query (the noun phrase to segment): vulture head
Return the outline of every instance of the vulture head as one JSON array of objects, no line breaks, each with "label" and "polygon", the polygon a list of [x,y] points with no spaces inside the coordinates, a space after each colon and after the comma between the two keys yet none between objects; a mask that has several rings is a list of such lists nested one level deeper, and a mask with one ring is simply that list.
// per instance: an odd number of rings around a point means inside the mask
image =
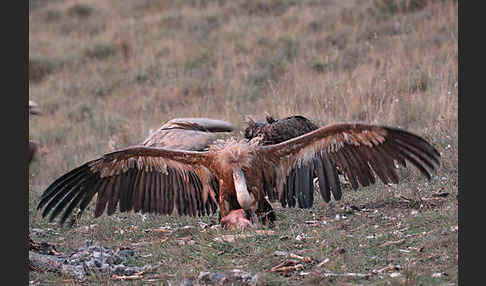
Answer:
[{"label": "vulture head", "polygon": [[258,122],[254,121],[251,117],[248,117],[247,120],[247,126],[244,131],[244,137],[248,139],[251,139],[259,136],[262,135],[264,130],[265,124],[264,122]]},{"label": "vulture head", "polygon": [[[404,167],[411,162],[428,180],[439,165],[440,155],[433,145],[420,136],[405,130],[388,126],[358,123],[343,123],[317,127],[302,117],[296,116],[284,124],[278,125],[279,119],[269,123],[277,138],[236,139],[218,139],[214,132],[232,131],[231,124],[220,120],[203,118],[173,119],[153,133],[141,144],[105,154],[69,171],[52,182],[41,196],[38,209],[43,209],[42,217],[49,215],[51,221],[60,215],[61,225],[71,216],[71,225],[83,212],[96,195],[95,218],[103,214],[112,215],[117,208],[121,211],[147,212],[171,215],[176,210],[179,215],[202,216],[219,212],[221,224],[231,227],[248,226],[258,222],[271,223],[276,219],[271,202],[279,202],[284,207],[310,208],[314,201],[312,184],[314,176],[318,180],[320,193],[324,201],[328,202],[332,196],[338,200],[342,196],[337,169],[341,170],[354,188],[375,184],[375,175],[384,183],[399,183],[399,177],[396,170],[396,163]],[[284,128],[297,122],[310,130],[304,134],[289,132]],[[266,140],[279,140],[290,134],[290,138],[274,143]],[[80,209],[74,217],[73,209]]]},{"label": "vulture head", "polygon": [[41,115],[41,113],[38,107],[38,104],[31,100],[29,100],[29,114],[34,115]]}]

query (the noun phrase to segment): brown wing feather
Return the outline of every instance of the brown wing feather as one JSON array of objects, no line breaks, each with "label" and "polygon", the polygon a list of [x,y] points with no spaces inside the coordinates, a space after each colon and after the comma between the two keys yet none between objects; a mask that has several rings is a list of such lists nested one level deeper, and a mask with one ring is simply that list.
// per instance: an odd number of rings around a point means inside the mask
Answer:
[{"label": "brown wing feather", "polygon": [[[405,167],[405,161],[411,162],[426,178],[431,179],[431,172],[439,166],[440,154],[433,146],[424,139],[410,132],[401,129],[384,126],[353,123],[355,124],[346,123],[326,126],[296,138],[274,145],[256,147],[256,153],[264,160],[270,161],[276,165],[278,194],[281,201],[288,202],[282,197],[289,196],[288,189],[284,188],[286,177],[294,170],[303,164],[313,165],[318,175],[319,180],[323,182],[321,189],[321,194],[326,202],[330,199],[329,195],[331,190],[336,200],[340,198],[340,188],[336,173],[332,171],[337,164],[344,174],[350,181],[355,189],[360,185],[365,186],[375,183],[375,173],[383,183],[398,183],[399,179],[395,169],[395,161]],[[287,198],[290,205],[294,204],[291,198]],[[318,165],[315,160],[323,160]]]},{"label": "brown wing feather", "polygon": [[[95,210],[95,217],[99,216],[106,210],[108,215],[113,214],[119,203],[121,211],[161,212],[171,214],[174,207],[174,197],[185,197],[184,201],[177,206],[180,214],[181,208],[188,209],[182,213],[195,216],[202,213],[209,201],[201,201],[202,195],[201,181],[208,182],[212,179],[203,176],[213,176],[209,171],[203,172],[199,171],[206,162],[207,156],[205,152],[180,151],[136,146],[107,154],[100,158],[86,163],[70,171],[53,182],[42,195],[37,209],[43,208],[43,218],[51,211],[50,220],[56,218],[64,209],[64,213],[60,221],[62,225],[71,214],[75,207],[80,207],[80,215],[97,193],[97,200]],[[71,223],[75,222],[73,217]]]},{"label": "brown wing feather", "polygon": [[158,183],[159,187],[158,186],[159,192],[159,198],[157,202],[158,202],[159,213],[162,214],[168,214],[168,208],[166,205],[166,201],[168,201],[168,186],[170,183],[168,178],[169,177],[162,173],[160,173],[158,177],[159,177]]},{"label": "brown wing feather", "polygon": [[118,203],[119,201],[119,193],[121,180],[122,176],[115,176],[114,179],[115,180],[114,183],[112,191],[112,194],[109,199],[107,209],[107,213],[108,215],[112,215],[115,211]]}]

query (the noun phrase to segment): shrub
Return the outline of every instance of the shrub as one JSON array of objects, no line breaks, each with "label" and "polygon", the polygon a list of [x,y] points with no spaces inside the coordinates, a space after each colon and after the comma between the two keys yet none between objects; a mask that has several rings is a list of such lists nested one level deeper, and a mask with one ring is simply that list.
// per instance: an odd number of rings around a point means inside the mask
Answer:
[{"label": "shrub", "polygon": [[369,8],[369,12],[376,18],[380,20],[384,20],[395,14],[402,13],[409,13],[417,11],[422,9],[426,7],[429,3],[438,2],[444,0],[374,0]]},{"label": "shrub", "polygon": [[59,20],[61,18],[62,14],[60,11],[52,10],[50,10],[46,12],[45,19],[47,22],[51,22]]},{"label": "shrub", "polygon": [[94,8],[90,6],[81,4],[75,4],[68,9],[68,15],[73,16],[75,16],[81,18],[86,18],[92,15]]},{"label": "shrub", "polygon": [[270,15],[275,16],[279,16],[285,13],[289,7],[297,3],[295,0],[250,0],[248,1],[243,1],[240,7],[243,11],[246,11],[248,15],[262,16],[266,16]]},{"label": "shrub", "polygon": [[61,65],[58,61],[50,59],[42,58],[29,58],[29,81],[38,82],[45,78],[48,75],[52,73],[58,69]]},{"label": "shrub", "polygon": [[221,25],[222,21],[222,15],[212,15],[206,16],[198,18],[197,17],[193,19],[188,19],[186,23],[187,27],[186,28],[188,32],[192,35],[196,42],[200,42],[211,39],[210,38],[211,33],[217,29]]},{"label": "shrub", "polygon": [[424,8],[430,0],[375,0],[373,3],[374,7],[379,11],[383,13],[392,14],[403,12],[410,12]]},{"label": "shrub", "polygon": [[115,54],[117,49],[114,45],[110,44],[97,44],[92,47],[86,49],[84,53],[88,58],[100,59],[105,59]]},{"label": "shrub", "polygon": [[327,66],[326,64],[321,61],[317,60],[313,62],[311,67],[312,67],[313,70],[319,72],[324,72],[326,70]]}]

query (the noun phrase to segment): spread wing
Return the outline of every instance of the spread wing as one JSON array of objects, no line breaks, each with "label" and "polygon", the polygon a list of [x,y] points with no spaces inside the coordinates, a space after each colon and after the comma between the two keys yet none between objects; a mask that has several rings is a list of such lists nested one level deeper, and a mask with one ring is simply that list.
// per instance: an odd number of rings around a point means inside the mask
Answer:
[{"label": "spread wing", "polygon": [[[108,216],[114,213],[118,204],[121,212],[133,211],[152,212],[170,215],[176,207],[179,215],[199,216],[215,212],[217,208],[217,202],[214,196],[217,192],[216,185],[212,182],[207,169],[203,167],[207,156],[207,152],[202,152],[171,150],[141,146],[137,146],[106,154],[99,158],[88,162],[70,171],[53,182],[45,191],[41,197],[38,209],[44,208],[42,215],[44,217],[50,213],[50,222],[64,211],[60,220],[61,225],[72,215],[71,224],[81,215],[96,194],[95,218],[99,216],[106,210]],[[80,211],[76,216],[72,216],[73,210],[78,207]]]},{"label": "spread wing", "polygon": [[198,151],[207,150],[209,145],[217,139],[218,137],[217,133],[234,131],[232,125],[226,121],[208,118],[178,118],[170,120],[144,140],[143,145],[149,147],[157,147],[167,149],[172,149]]},{"label": "spread wing", "polygon": [[[342,194],[336,168],[340,168],[355,190],[359,185],[366,186],[375,183],[375,173],[383,183],[399,183],[399,178],[396,172],[395,162],[406,167],[406,161],[411,162],[426,178],[431,179],[431,171],[435,170],[439,164],[440,154],[431,144],[421,137],[405,130],[385,126],[345,123],[325,126],[306,134],[278,144],[265,146],[258,146],[256,152],[263,171],[266,177],[274,178],[276,188],[266,188],[267,195],[274,200],[278,197],[283,206],[295,207],[295,196],[299,202],[299,207],[311,207],[313,200],[312,193],[306,185],[311,184],[311,179],[302,177],[292,178],[292,170],[299,168],[306,168],[317,174],[321,194],[324,200],[328,203],[332,193],[335,199],[340,199]],[[294,189],[287,186],[289,182],[294,182]]]}]

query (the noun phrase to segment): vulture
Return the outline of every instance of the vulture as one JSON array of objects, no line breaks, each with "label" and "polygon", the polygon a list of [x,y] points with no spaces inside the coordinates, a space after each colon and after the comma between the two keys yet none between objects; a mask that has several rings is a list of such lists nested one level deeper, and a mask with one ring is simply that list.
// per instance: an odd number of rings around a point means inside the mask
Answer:
[{"label": "vulture", "polygon": [[[37,151],[37,144],[33,141],[29,140],[28,153],[28,163],[29,167]],[[29,115],[40,115],[41,113],[38,108],[38,106],[34,101],[30,100],[29,101]],[[39,248],[39,244],[34,242],[30,236],[30,231],[28,236],[29,242],[29,250],[38,250]],[[29,259],[29,269],[33,269],[33,265]]]},{"label": "vulture", "polygon": [[[258,137],[251,140],[231,137],[225,140],[217,139],[211,142],[208,147],[200,148],[201,144],[183,144],[176,146],[164,143],[165,132],[176,129],[162,126],[141,144],[105,154],[69,171],[52,182],[41,195],[38,209],[43,209],[42,215],[51,221],[60,215],[59,224],[63,225],[70,216],[71,226],[96,195],[95,218],[103,214],[112,215],[118,207],[121,212],[129,211],[170,215],[176,210],[179,215],[201,216],[219,212],[219,219],[225,227],[244,227],[251,222],[272,222],[276,219],[270,202],[280,202],[283,207],[294,207],[297,203],[300,208],[310,208],[314,200],[312,188],[312,171],[318,176],[320,193],[324,200],[329,200],[331,193],[336,200],[342,196],[336,169],[338,165],[353,187],[366,186],[376,183],[375,175],[384,183],[399,183],[399,177],[396,170],[396,164],[403,166],[411,162],[426,178],[431,179],[431,174],[440,165],[440,154],[433,145],[420,136],[399,128],[361,123],[339,123],[321,127],[307,133],[276,144],[261,145]],[[201,132],[219,132],[229,130],[226,125],[215,119],[180,120],[175,124]],[[307,175],[295,176],[294,170],[308,167]],[[238,214],[245,215],[246,225],[231,217]],[[80,210],[73,215],[74,208]]]},{"label": "vulture", "polygon": [[[37,145],[34,141],[30,140],[29,139],[28,160],[29,166],[32,161],[37,151]],[[34,101],[30,100],[29,101],[29,114],[32,115],[41,115],[41,113],[38,108],[38,106]]]}]

